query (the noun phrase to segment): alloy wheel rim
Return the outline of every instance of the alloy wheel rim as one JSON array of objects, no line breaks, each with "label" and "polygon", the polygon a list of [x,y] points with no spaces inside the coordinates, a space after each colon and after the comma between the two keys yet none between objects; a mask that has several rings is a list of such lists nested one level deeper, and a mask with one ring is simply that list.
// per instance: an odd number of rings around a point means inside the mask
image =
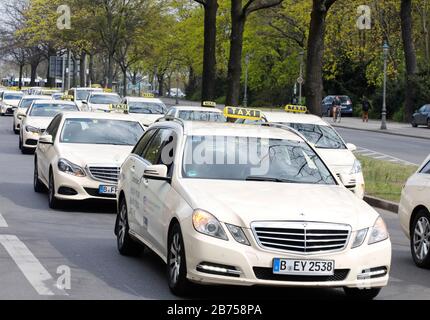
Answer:
[{"label": "alloy wheel rim", "polygon": [[430,248],[430,222],[426,217],[422,217],[417,221],[414,232],[413,241],[414,251],[416,256],[420,261],[424,260],[427,256]]},{"label": "alloy wheel rim", "polygon": [[178,233],[176,233],[173,237],[172,242],[170,248],[169,269],[169,274],[171,283],[174,285],[177,283],[179,276],[180,272],[181,260],[181,250],[182,250]]},{"label": "alloy wheel rim", "polygon": [[118,239],[121,246],[124,242],[124,240],[126,232],[126,208],[124,204],[121,207],[120,213],[119,224]]}]

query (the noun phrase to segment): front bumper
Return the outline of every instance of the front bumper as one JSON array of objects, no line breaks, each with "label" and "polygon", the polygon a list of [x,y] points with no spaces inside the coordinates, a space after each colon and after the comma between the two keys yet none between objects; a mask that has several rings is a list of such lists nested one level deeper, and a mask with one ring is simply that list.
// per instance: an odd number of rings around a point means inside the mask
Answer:
[{"label": "front bumper", "polygon": [[[380,288],[386,286],[388,282],[391,260],[391,244],[390,240],[367,246],[367,241],[360,247],[354,249],[350,248],[352,241],[348,244],[347,248],[340,252],[303,255],[292,253],[284,253],[266,251],[258,246],[254,240],[252,233],[248,230],[245,231],[252,246],[243,246],[230,237],[229,241],[220,240],[197,233],[191,225],[191,221],[188,221],[182,226],[185,246],[187,266],[187,276],[190,281],[203,284],[226,285],[255,286],[253,285],[296,287],[327,287]],[[272,271],[274,258],[329,260],[335,260],[335,276],[324,277],[294,276],[274,275]],[[386,274],[379,277],[366,277],[362,280],[359,276],[364,270],[372,270],[376,268],[386,268]],[[225,267],[228,270],[234,270],[230,274],[209,272],[200,267],[210,265]]]},{"label": "front bumper", "polygon": [[14,112],[16,108],[15,107],[2,105],[1,108],[1,113],[7,115],[13,115]]},{"label": "front bumper", "polygon": [[76,177],[72,175],[61,172],[57,169],[55,169],[54,174],[56,192],[55,197],[61,200],[85,200],[89,199],[112,200],[116,201],[116,194],[110,195],[104,195],[99,193],[99,189],[100,185],[106,185],[113,186],[116,184],[105,182],[97,181],[88,176],[82,177]]},{"label": "front bumper", "polygon": [[30,132],[29,132],[23,128],[22,131],[22,146],[29,149],[36,149],[40,137],[40,133]]}]

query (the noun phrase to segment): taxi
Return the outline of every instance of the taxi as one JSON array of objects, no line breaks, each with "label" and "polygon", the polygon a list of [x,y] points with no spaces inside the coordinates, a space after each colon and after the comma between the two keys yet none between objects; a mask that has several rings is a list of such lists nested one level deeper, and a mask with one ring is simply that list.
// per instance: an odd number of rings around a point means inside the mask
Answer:
[{"label": "taxi", "polygon": [[23,92],[19,91],[9,90],[4,90],[0,95],[0,115],[2,116],[9,115],[13,115],[14,111],[17,107],[19,102],[23,96]]},{"label": "taxi", "polygon": [[23,154],[33,153],[36,148],[40,136],[46,129],[57,113],[68,111],[79,111],[79,110],[74,102],[61,101],[61,102],[50,99],[48,100],[34,100],[24,116],[22,114],[22,121],[20,129],[19,144],[19,148]]},{"label": "taxi", "polygon": [[77,112],[65,112],[56,116],[40,138],[35,154],[34,171],[34,192],[43,192],[47,187],[49,196],[49,207],[54,208],[60,207],[63,200],[75,200],[98,199],[115,201],[116,197],[119,168],[125,159],[144,132],[143,126],[135,119],[127,115],[103,113]]},{"label": "taxi", "polygon": [[67,93],[67,95],[72,97],[70,101],[74,101],[79,108],[82,109],[82,103],[87,99],[88,95],[92,92],[103,92],[103,89],[101,88],[83,87],[79,87],[81,88],[74,88],[70,89]]},{"label": "taxi", "polygon": [[420,167],[415,174],[410,177],[402,191],[401,199],[399,207],[399,216],[401,226],[404,232],[410,240],[410,246],[413,260],[418,267],[425,268],[430,268],[430,155]]},{"label": "taxi", "polygon": [[152,94],[144,94],[143,97],[125,97],[121,103],[127,106],[128,113],[140,121],[144,126],[148,126],[152,124],[157,120],[165,116],[167,112],[167,108],[165,104],[161,100],[157,98]]},{"label": "taxi", "polygon": [[388,282],[391,262],[391,244],[385,223],[376,211],[342,185],[312,145],[293,129],[276,124],[248,125],[167,119],[150,126],[121,167],[118,191],[118,212],[115,227],[118,249],[121,255],[136,255],[144,247],[151,249],[166,262],[168,284],[173,294],[182,295],[188,291],[190,282],[204,284],[250,286],[258,285],[269,286],[344,288],[346,294],[354,297],[373,299]]},{"label": "taxi", "polygon": [[110,105],[120,104],[121,98],[117,93],[101,92],[90,92],[86,100],[82,101],[82,105],[81,109],[82,111],[103,112],[110,112]]},{"label": "taxi", "polygon": [[224,116],[222,111],[216,108],[216,102],[208,101],[203,102],[201,107],[197,106],[174,106],[167,112],[166,117],[177,118],[188,121],[195,121],[218,122],[226,122],[226,118]]},{"label": "taxi", "polygon": [[[318,116],[307,114],[307,110],[306,106],[287,105],[284,112],[265,112],[261,114],[261,121],[271,122],[288,125],[302,134],[310,143],[314,145],[319,154],[335,173],[345,186],[350,190],[358,197],[363,199],[365,194],[365,185],[364,178],[360,161],[355,156],[353,152],[358,148],[354,144],[346,143],[343,139],[331,125]],[[252,122],[252,120],[240,119],[238,123],[247,123]]]},{"label": "taxi", "polygon": [[26,113],[27,109],[29,108],[33,101],[38,100],[48,100],[52,98],[50,96],[30,95],[24,95],[20,101],[17,107],[14,111],[13,130],[15,134],[19,134],[21,125],[21,122]]}]

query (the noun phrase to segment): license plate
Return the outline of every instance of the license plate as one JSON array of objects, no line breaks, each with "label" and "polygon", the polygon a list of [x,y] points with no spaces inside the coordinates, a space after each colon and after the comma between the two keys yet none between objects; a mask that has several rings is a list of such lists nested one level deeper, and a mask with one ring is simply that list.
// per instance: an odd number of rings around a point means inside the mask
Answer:
[{"label": "license plate", "polygon": [[112,195],[117,193],[117,186],[109,186],[101,185],[99,188],[99,194],[107,194]]},{"label": "license plate", "polygon": [[334,275],[335,266],[335,262],[330,260],[305,260],[283,259],[278,258],[274,259],[273,268],[273,274],[298,275],[307,275],[311,276],[316,275],[327,276]]}]

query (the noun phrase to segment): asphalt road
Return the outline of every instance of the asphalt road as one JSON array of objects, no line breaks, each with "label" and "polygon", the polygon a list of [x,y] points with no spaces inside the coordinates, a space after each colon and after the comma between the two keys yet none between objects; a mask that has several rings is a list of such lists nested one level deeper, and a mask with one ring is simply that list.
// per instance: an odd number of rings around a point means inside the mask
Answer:
[{"label": "asphalt road", "polygon": [[[34,193],[32,186],[33,157],[21,155],[18,149],[18,138],[11,132],[12,118],[0,117],[0,299],[176,299],[170,294],[166,282],[163,262],[147,250],[139,258],[128,258],[120,256],[117,252],[113,229],[115,217],[113,205],[101,203],[68,203],[63,210],[55,211],[48,208],[47,195]],[[393,261],[390,285],[381,292],[380,299],[430,299],[430,270],[423,270],[416,268],[411,259],[407,240],[400,230],[396,215],[389,213],[381,212],[389,226],[393,243]],[[191,298],[203,299],[207,298],[292,299],[308,298],[344,299],[342,290],[315,289],[196,287]],[[55,285],[63,273],[64,265],[71,270],[71,289],[60,290]],[[42,282],[38,281],[42,276],[46,279]]]},{"label": "asphalt road", "polygon": [[426,159],[430,152],[430,140],[393,135],[376,133],[377,132],[360,131],[351,129],[337,128],[336,129],[346,142],[355,144],[360,147],[388,155],[406,161],[419,165]]}]

